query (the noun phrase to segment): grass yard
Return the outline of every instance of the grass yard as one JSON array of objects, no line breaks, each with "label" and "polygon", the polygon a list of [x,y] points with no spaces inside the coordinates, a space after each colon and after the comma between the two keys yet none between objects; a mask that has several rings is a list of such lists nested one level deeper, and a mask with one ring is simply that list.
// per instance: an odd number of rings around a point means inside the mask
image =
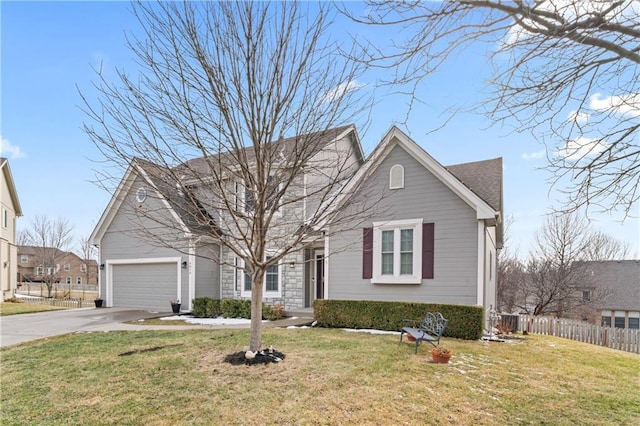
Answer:
[{"label": "grass yard", "polygon": [[4,316],[11,315],[31,313],[47,311],[55,310],[68,309],[63,307],[58,307],[46,305],[31,304],[25,303],[3,302],[0,305],[0,316]]},{"label": "grass yard", "polygon": [[[489,343],[445,339],[443,344],[453,349],[454,356],[448,365],[430,364],[429,346],[423,344],[415,356],[412,344],[399,344],[397,335],[377,335],[316,328],[312,329],[265,329],[264,342],[287,355],[279,365],[232,366],[223,362],[224,356],[242,349],[249,339],[248,329],[118,332],[70,335],[1,349],[1,424],[67,424],[190,425],[233,424],[244,425],[331,424],[422,424],[491,425],[502,424],[605,425],[640,424],[640,356],[556,338],[533,336],[511,343]],[[138,350],[127,356],[119,355]]]}]

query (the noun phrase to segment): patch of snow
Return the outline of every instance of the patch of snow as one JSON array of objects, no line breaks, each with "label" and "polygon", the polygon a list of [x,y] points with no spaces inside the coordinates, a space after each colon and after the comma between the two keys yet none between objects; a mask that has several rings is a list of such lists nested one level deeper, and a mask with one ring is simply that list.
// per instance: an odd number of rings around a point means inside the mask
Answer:
[{"label": "patch of snow", "polygon": [[186,322],[190,324],[213,325],[244,325],[252,323],[250,319],[230,318],[216,317],[218,318],[196,318],[192,316],[188,316],[186,315],[182,316],[174,315],[175,316],[163,317],[159,318],[162,320],[181,320]]}]

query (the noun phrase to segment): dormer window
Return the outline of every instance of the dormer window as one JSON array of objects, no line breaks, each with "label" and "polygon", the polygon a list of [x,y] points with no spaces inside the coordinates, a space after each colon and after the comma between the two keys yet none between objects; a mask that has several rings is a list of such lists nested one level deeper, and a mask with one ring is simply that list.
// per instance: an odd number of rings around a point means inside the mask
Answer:
[{"label": "dormer window", "polygon": [[404,169],[402,165],[397,164],[392,166],[390,170],[389,177],[389,189],[400,189],[404,188]]}]

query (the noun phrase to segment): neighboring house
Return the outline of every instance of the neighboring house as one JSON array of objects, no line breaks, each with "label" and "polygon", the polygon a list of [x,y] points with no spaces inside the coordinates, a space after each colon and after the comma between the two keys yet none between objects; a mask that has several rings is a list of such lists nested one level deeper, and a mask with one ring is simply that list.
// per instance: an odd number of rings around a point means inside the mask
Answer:
[{"label": "neighboring house", "polygon": [[[264,299],[267,303],[281,302],[287,311],[311,307],[314,300],[322,298],[412,301],[495,306],[496,254],[502,243],[502,161],[498,159],[443,167],[405,134],[393,127],[366,161],[354,126],[346,126],[330,131],[318,146],[317,158],[326,160],[326,176],[331,174],[330,154],[337,151],[349,153],[346,170],[353,176],[334,201],[334,206],[351,205],[352,197],[369,193],[375,194],[365,223],[355,221],[346,227],[335,225],[342,222],[340,208],[334,220],[310,235],[304,248],[285,257],[281,263],[267,271]],[[168,310],[169,300],[180,299],[185,309],[190,309],[193,298],[203,296],[222,298],[250,298],[250,283],[239,258],[216,242],[212,236],[203,238],[175,201],[168,200],[157,191],[161,168],[145,161],[133,160],[91,236],[92,243],[99,247],[100,291],[108,306],[126,306]],[[306,208],[317,201],[308,196],[299,206],[287,206],[280,219],[292,224],[292,234],[304,221]],[[170,248],[135,231],[141,226],[174,237],[178,246]],[[190,196],[203,201],[213,195],[204,189],[189,187]],[[160,228],[153,215],[172,217],[177,226]],[[301,183],[304,195],[318,177],[304,176]],[[210,219],[216,223],[225,222],[212,211]],[[278,141],[285,148],[292,138]],[[196,167],[200,158],[189,161]]]},{"label": "neighboring house", "polygon": [[32,246],[18,246],[18,275],[19,285],[43,282],[46,276],[53,276],[53,282],[61,284],[61,288],[67,288],[71,286],[75,288],[82,288],[82,286],[96,286],[98,282],[98,265],[95,259],[83,259],[72,252],[67,252],[54,248],[47,248]]},{"label": "neighboring house", "polygon": [[0,302],[14,297],[17,284],[17,273],[18,269],[17,262],[16,233],[16,218],[22,216],[22,211],[20,205],[16,189],[7,158],[0,157],[0,289],[1,293]]},{"label": "neighboring house", "polygon": [[609,261],[581,261],[576,263],[584,268],[590,279],[590,286],[582,290],[584,302],[591,302],[590,307],[594,310],[593,315],[598,322],[604,325],[622,328],[640,329],[640,260],[611,260]]}]

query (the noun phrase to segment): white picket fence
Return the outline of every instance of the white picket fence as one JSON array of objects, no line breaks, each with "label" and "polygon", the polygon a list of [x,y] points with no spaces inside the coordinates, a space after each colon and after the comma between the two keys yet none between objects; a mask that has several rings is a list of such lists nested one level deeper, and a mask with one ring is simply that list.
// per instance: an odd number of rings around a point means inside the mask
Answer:
[{"label": "white picket fence", "polygon": [[640,354],[640,330],[636,329],[620,328],[594,325],[583,321],[545,317],[533,317],[526,315],[520,315],[518,327],[519,331],[526,331],[533,333],[554,336],[607,347],[614,349]]},{"label": "white picket fence", "polygon": [[20,297],[20,295],[17,295],[20,301],[27,304],[33,304],[46,305],[69,308],[95,307],[95,303],[92,301],[84,301],[80,299],[58,299],[54,298],[34,297]]}]

